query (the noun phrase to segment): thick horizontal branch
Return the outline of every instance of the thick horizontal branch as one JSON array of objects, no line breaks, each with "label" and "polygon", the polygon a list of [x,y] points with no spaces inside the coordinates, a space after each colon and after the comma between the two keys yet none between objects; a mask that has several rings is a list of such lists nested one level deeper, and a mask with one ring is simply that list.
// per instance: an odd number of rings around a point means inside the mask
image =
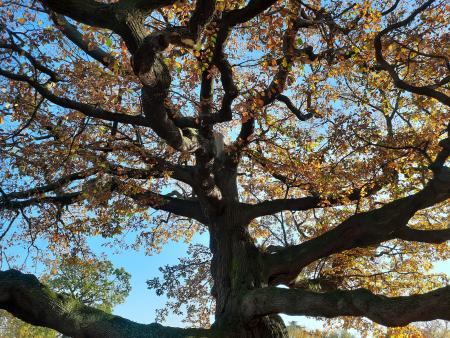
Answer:
[{"label": "thick horizontal branch", "polygon": [[[365,196],[369,196],[380,190],[384,184],[385,179],[380,179],[379,181],[374,183],[372,187],[368,188],[358,188],[346,193],[335,194],[326,196],[311,196],[296,198],[277,199],[266,201],[251,205],[247,205],[248,218],[252,219],[263,216],[272,215],[285,210],[298,211],[308,210],[321,207],[338,205],[344,203],[344,201],[355,201]],[[275,177],[283,180],[287,179],[284,177]]]},{"label": "thick horizontal branch", "polygon": [[106,172],[112,175],[145,180],[152,178],[157,178],[170,177],[181,182],[191,185],[193,184],[193,167],[187,166],[177,165],[163,159],[155,157],[151,157],[154,163],[149,169],[141,169],[109,164],[109,166],[106,170]]},{"label": "thick horizontal branch", "polygon": [[304,267],[320,258],[326,257],[332,254],[358,247],[364,247],[380,243],[395,238],[397,231],[405,227],[410,219],[418,210],[427,208],[444,201],[450,197],[450,181],[443,181],[433,178],[424,189],[413,195],[390,202],[380,208],[352,216],[334,228],[319,236],[298,245],[289,247],[267,256],[267,276],[271,284],[290,284]]},{"label": "thick horizontal branch", "polygon": [[129,178],[142,179],[169,177],[189,185],[193,185],[194,167],[189,165],[183,165],[172,162],[162,157],[157,156],[150,150],[135,144],[123,144],[114,148],[108,147],[89,147],[90,150],[78,150],[84,155],[93,157],[97,157],[96,151],[100,151],[106,153],[112,153],[115,151],[124,152],[138,155],[142,162],[146,164],[146,168],[137,168],[120,165],[108,162],[102,162],[102,169],[109,174],[117,176],[124,176]]},{"label": "thick horizontal branch", "polygon": [[40,0],[47,9],[68,17],[78,22],[94,27],[109,29],[122,37],[131,52],[135,51],[139,46],[146,34],[145,29],[143,24],[146,16],[151,9],[160,7],[160,5],[164,5],[165,1],[149,1],[146,6],[143,6],[144,1],[139,1],[125,0],[111,4],[107,4],[92,0],[69,0],[65,1],[51,0]]},{"label": "thick horizontal branch", "polygon": [[285,210],[295,211],[299,211],[308,210],[319,207],[321,202],[325,201],[325,198],[321,198],[320,196],[310,196],[306,197],[296,198],[291,198],[285,199],[283,198],[266,201],[251,205],[249,204],[247,208],[248,210],[248,218],[253,219],[259,217],[275,214]]},{"label": "thick horizontal branch", "polygon": [[176,0],[120,0],[118,5],[124,6],[142,11],[150,12],[150,11],[163,7],[168,6],[178,1]]},{"label": "thick horizontal branch", "polygon": [[450,229],[434,230],[426,230],[414,229],[407,227],[405,227],[395,232],[395,237],[403,240],[421,242],[433,244],[440,244],[450,240]]},{"label": "thick horizontal branch", "polygon": [[34,197],[26,199],[14,200],[10,200],[6,198],[0,200],[0,210],[5,209],[13,210],[17,210],[28,207],[37,205],[46,204],[69,205],[73,204],[77,202],[81,199],[82,195],[82,191],[76,191],[74,192],[58,194],[53,196],[46,196]]},{"label": "thick horizontal branch", "polygon": [[109,314],[95,308],[89,307],[66,295],[55,293],[41,283],[34,275],[24,274],[16,270],[0,271],[0,308],[4,309],[25,322],[54,329],[64,334],[72,337],[95,338],[140,338],[157,337],[161,338],[196,337],[206,337],[213,336],[209,330],[195,329],[184,329],[167,327],[157,324],[146,325],[133,322],[122,317]]},{"label": "thick horizontal branch", "polygon": [[[1,189],[0,202],[0,210],[3,209],[15,210],[31,206],[52,203],[50,204],[68,205],[76,203],[84,198],[85,188],[95,181],[95,177],[91,182],[87,181],[83,182],[83,189],[76,191],[63,193],[63,188],[69,184],[79,180],[85,179],[97,173],[101,169],[93,168],[87,170],[66,175],[47,184],[21,191],[6,193]],[[153,166],[150,168],[133,168],[107,163],[101,163],[102,171],[112,176],[111,183],[105,185],[105,189],[111,191],[120,191],[121,187],[120,184],[116,184],[120,178],[127,178],[148,180],[149,178],[156,177],[155,178],[168,176],[186,183],[192,183],[192,174],[189,167],[184,167],[173,164],[163,159],[156,158],[152,158]],[[151,207],[155,209],[170,212],[182,216],[191,217],[199,220],[203,220],[201,211],[199,205],[196,201],[179,199],[148,191],[140,194],[127,195],[142,204]]]},{"label": "thick horizontal branch", "polygon": [[223,14],[223,19],[227,24],[230,27],[247,22],[257,16],[276,3],[276,0],[251,0],[245,7],[227,12]]},{"label": "thick horizontal branch", "polygon": [[[155,164],[150,168],[134,168],[107,163],[102,163],[102,171],[113,176],[147,180],[151,178],[160,178],[168,176],[180,181],[188,184],[192,183],[192,175],[190,167],[185,167],[173,164],[163,159],[153,157],[151,161]],[[50,192],[54,192],[61,189],[69,184],[79,180],[85,179],[99,172],[99,167],[69,174],[46,184],[20,191],[0,194],[0,205],[8,201],[10,202],[16,200],[29,198],[38,195],[40,201],[44,196],[41,195]]]},{"label": "thick horizontal branch", "polygon": [[[399,237],[405,239],[413,234],[406,228],[409,221],[418,210],[425,209],[445,201],[450,198],[450,170],[443,165],[450,154],[448,143],[450,136],[450,124],[447,129],[449,137],[439,142],[442,148],[430,166],[433,171],[433,177],[423,189],[412,195],[392,201],[380,208],[353,215],[334,228],[317,237],[297,245],[280,250],[273,254],[266,254],[266,277],[271,285],[284,284],[291,284],[304,267],[318,259],[347,250],[359,247],[366,247]],[[423,242],[432,241],[431,237],[426,240],[424,233]],[[427,237],[437,236],[429,233]],[[439,233],[445,237],[446,233]],[[417,232],[415,236],[417,240]]]},{"label": "thick horizontal branch", "polygon": [[199,201],[195,199],[185,199],[177,198],[166,195],[164,195],[149,191],[135,194],[129,194],[127,195],[141,205],[151,207],[157,210],[160,210],[175,214],[176,215],[185,217],[192,218],[202,223],[207,223],[205,218]]},{"label": "thick horizontal branch", "polygon": [[[130,193],[124,192],[124,194],[143,206],[151,207],[156,210],[160,210],[184,217],[192,218],[202,223],[206,222],[205,221],[200,204],[197,200],[193,200],[177,198],[149,191],[138,193]],[[86,197],[86,191],[83,189],[77,191],[57,194],[33,197],[25,199],[9,199],[7,194],[0,198],[0,209],[17,210],[24,208],[46,204],[54,204],[64,206],[82,202]],[[120,185],[116,184],[114,178],[111,184],[107,184],[104,188],[112,192],[120,190]]]},{"label": "thick horizontal branch", "polygon": [[342,316],[361,316],[366,317],[380,324],[391,327],[404,326],[412,322],[439,319],[450,320],[450,285],[424,294],[398,297],[387,297],[374,294],[368,290],[360,289],[349,291],[338,291],[319,293],[296,289],[266,288],[252,291],[245,296],[242,305],[243,312],[246,317],[250,317],[281,313],[292,315],[302,315],[332,318]]}]

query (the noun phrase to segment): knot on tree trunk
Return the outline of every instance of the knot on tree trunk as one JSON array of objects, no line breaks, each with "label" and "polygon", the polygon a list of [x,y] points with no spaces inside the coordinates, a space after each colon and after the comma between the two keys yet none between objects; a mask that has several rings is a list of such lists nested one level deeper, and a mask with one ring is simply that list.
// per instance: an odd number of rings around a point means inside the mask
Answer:
[{"label": "knot on tree trunk", "polygon": [[141,45],[134,54],[131,60],[133,69],[135,73],[139,78],[142,84],[151,88],[156,93],[165,94],[164,97],[166,96],[171,83],[171,79],[170,72],[161,54],[159,54],[169,46],[169,39],[166,34],[160,33],[155,33],[146,37]]}]

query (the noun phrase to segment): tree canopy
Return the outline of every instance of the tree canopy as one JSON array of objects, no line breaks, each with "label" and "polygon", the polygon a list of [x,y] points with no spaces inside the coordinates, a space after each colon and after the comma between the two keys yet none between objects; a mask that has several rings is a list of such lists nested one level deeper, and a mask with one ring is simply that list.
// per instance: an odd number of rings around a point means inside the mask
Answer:
[{"label": "tree canopy", "polygon": [[372,325],[366,319],[385,326],[398,327],[417,321],[450,320],[450,288],[447,275],[433,272],[433,262],[449,259],[450,135],[450,6],[445,0],[357,0],[353,1],[285,0],[208,0],[186,1],[162,0],[40,0],[0,0],[0,214],[3,226],[0,233],[2,262],[11,260],[8,248],[23,244],[37,260],[43,251],[49,256],[88,254],[90,237],[101,236],[118,250],[140,249],[156,254],[170,240],[190,241],[195,233],[209,233],[209,248],[194,243],[178,265],[162,267],[163,277],[148,280],[149,287],[170,297],[169,305],[158,314],[161,319],[170,311],[185,311],[192,329],[139,324],[86,305],[69,295],[55,293],[34,276],[15,270],[0,271],[0,307],[28,323],[48,327],[73,337],[288,337],[280,313],[342,319],[347,324],[366,328]]}]

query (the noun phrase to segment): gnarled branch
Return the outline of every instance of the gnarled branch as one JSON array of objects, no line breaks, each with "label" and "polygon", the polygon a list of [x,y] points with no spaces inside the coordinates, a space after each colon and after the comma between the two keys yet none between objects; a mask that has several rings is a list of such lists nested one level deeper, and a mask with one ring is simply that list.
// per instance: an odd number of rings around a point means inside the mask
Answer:
[{"label": "gnarled branch", "polygon": [[122,317],[109,314],[95,308],[89,307],[74,299],[64,294],[57,294],[41,283],[34,275],[22,273],[16,270],[0,271],[0,308],[7,310],[15,316],[30,324],[48,327],[73,337],[94,338],[141,338],[156,337],[160,338],[195,337],[207,337],[212,336],[210,330],[194,329],[184,329],[167,327],[157,324],[146,325],[133,322]]},{"label": "gnarled branch", "polygon": [[421,242],[435,244],[440,244],[450,240],[450,229],[432,230],[427,230],[413,229],[408,227],[404,227],[399,230],[395,232],[395,237],[403,240]]},{"label": "gnarled branch", "polygon": [[246,317],[260,316],[275,313],[283,313],[291,315],[302,315],[332,318],[340,316],[364,316],[380,324],[391,327],[398,326],[404,326],[412,322],[439,319],[450,320],[450,285],[424,294],[398,297],[389,297],[376,295],[366,289],[358,289],[350,291],[338,291],[319,293],[296,289],[266,288],[251,291],[243,298],[242,309]]}]

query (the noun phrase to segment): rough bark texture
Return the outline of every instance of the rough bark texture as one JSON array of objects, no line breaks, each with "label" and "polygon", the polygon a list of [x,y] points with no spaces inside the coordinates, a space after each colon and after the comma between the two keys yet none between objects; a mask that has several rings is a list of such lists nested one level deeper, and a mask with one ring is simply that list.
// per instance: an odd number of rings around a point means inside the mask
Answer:
[{"label": "rough bark texture", "polygon": [[284,324],[279,316],[275,315],[262,316],[249,320],[242,315],[242,299],[250,291],[267,286],[261,275],[261,254],[248,233],[247,224],[243,223],[239,207],[231,205],[227,207],[223,214],[217,221],[210,225],[211,240],[210,245],[213,256],[211,268],[214,281],[214,285],[212,293],[216,300],[216,320],[214,326],[220,331],[234,337],[253,338],[271,337],[275,338],[288,337]]},{"label": "rough bark texture", "polygon": [[167,327],[157,324],[143,325],[104,312],[84,305],[80,302],[65,295],[52,292],[49,288],[39,282],[35,276],[22,273],[16,270],[0,271],[0,306],[22,320],[34,325],[49,327],[71,337],[80,338],[146,338],[209,337],[211,333],[207,330],[183,329]]},{"label": "rough bark texture", "polygon": [[403,326],[415,321],[421,320],[425,321],[437,319],[450,320],[450,287],[446,287],[423,294],[401,297],[391,297],[378,296],[365,289],[360,289],[349,291],[334,291],[321,294],[303,290],[292,290],[276,288],[261,289],[248,293],[243,303],[244,312],[252,317],[256,312],[260,315],[281,312],[288,314],[296,314],[300,313],[311,316],[335,317],[337,313],[348,316],[359,316],[363,315],[376,322],[388,326]]}]

